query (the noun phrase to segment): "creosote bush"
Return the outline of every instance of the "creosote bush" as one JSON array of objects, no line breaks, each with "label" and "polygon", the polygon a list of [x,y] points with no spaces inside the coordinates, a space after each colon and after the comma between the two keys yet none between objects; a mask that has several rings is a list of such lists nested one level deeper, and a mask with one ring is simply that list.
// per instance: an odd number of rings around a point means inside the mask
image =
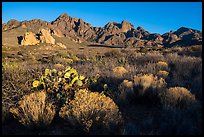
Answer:
[{"label": "creosote bush", "polygon": [[160,96],[161,103],[165,108],[172,107],[185,108],[193,103],[197,102],[196,101],[195,96],[187,89],[183,87],[172,87],[163,92],[161,92],[159,96]]},{"label": "creosote bush", "polygon": [[25,95],[18,103],[16,107],[11,107],[10,110],[11,114],[22,124],[27,127],[32,128],[40,128],[45,127],[51,123],[55,115],[55,107],[52,103],[47,101],[46,96],[47,96],[45,91],[41,91],[39,92],[35,92],[28,95]]},{"label": "creosote bush", "polygon": [[107,129],[104,131],[112,130],[113,133],[114,127],[117,127],[121,122],[122,118],[120,113],[118,107],[111,98],[107,97],[102,93],[95,92],[91,92],[85,89],[82,89],[75,93],[74,99],[70,102],[70,103],[63,106],[60,111],[59,116],[66,120],[67,121],[74,126],[78,126],[80,125],[83,130],[87,132],[91,130],[94,131],[92,132],[97,131],[101,129]]}]

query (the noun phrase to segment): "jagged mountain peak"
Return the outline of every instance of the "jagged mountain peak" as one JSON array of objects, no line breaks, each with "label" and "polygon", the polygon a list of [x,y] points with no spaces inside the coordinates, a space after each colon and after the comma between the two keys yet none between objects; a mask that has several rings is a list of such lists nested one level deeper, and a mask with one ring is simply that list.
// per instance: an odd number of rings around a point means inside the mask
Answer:
[{"label": "jagged mountain peak", "polygon": [[149,42],[148,46],[149,45],[156,46],[164,45],[168,45],[172,46],[184,43],[186,45],[198,44],[202,43],[202,32],[200,31],[185,27],[182,27],[175,31],[167,32],[162,35],[155,33],[150,33],[140,26],[136,28],[131,23],[126,20],[122,20],[120,23],[112,21],[108,22],[104,27],[92,27],[92,25],[86,22],[81,18],[74,18],[70,16],[66,13],[62,13],[64,14],[59,15],[57,19],[51,22],[43,21],[39,19],[35,19],[27,21],[20,22],[16,20],[11,20],[6,24],[2,25],[2,30],[9,30],[20,26],[24,26],[21,28],[29,28],[33,30],[33,31],[40,28],[47,28],[51,29],[54,35],[62,37],[67,37],[73,39],[79,39],[83,41],[89,41],[103,43],[128,45],[136,46],[141,45],[145,45],[145,43]]},{"label": "jagged mountain peak", "polygon": [[66,13],[64,13],[62,14],[57,18],[68,18],[70,16]]}]

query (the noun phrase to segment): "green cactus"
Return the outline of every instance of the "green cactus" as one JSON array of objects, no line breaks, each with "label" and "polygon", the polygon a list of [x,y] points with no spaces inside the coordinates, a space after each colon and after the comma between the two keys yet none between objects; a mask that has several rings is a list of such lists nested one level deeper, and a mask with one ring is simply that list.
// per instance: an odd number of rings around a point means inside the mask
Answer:
[{"label": "green cactus", "polygon": [[84,80],[86,78],[82,75],[80,75],[79,78],[79,80]]},{"label": "green cactus", "polygon": [[45,76],[51,75],[50,74],[50,69],[45,69]]},{"label": "green cactus", "polygon": [[77,80],[76,83],[76,85],[81,87],[83,84],[84,83],[80,80]]},{"label": "green cactus", "polygon": [[33,84],[32,84],[34,88],[36,88],[40,85],[40,81],[36,80],[34,80]]},{"label": "green cactus", "polygon": [[69,72],[66,72],[64,76],[64,78],[70,78],[70,76],[71,76]]},{"label": "green cactus", "polygon": [[82,75],[79,75],[75,68],[71,68],[69,65],[65,70],[59,71],[55,69],[49,70],[51,69],[45,69],[44,74],[38,79],[40,80],[34,80],[32,87],[33,89],[38,90],[44,89],[45,90],[49,93],[54,93],[55,97],[63,103],[67,102],[67,99],[68,101],[70,97],[72,97],[75,92],[82,88],[86,87],[88,83],[89,79]]}]

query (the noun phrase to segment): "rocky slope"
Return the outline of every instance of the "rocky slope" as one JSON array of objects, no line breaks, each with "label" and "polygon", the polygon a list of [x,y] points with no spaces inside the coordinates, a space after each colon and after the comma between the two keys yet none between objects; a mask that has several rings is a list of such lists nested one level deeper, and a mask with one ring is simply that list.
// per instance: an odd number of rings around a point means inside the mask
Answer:
[{"label": "rocky slope", "polygon": [[111,22],[107,23],[104,27],[94,27],[90,24],[85,22],[81,19],[73,18],[65,13],[61,15],[55,20],[51,22],[44,21],[39,19],[35,19],[28,21],[24,21],[20,22],[16,20],[12,19],[6,24],[2,22],[2,30],[5,31],[13,29],[20,27],[28,29],[36,34],[40,29],[44,28],[50,30],[50,34],[59,37],[66,37],[72,40],[80,43],[84,41],[87,41],[109,45],[116,45],[133,47],[142,46],[154,46],[158,47],[165,46],[169,47],[178,45],[181,46],[198,45],[202,44],[202,32],[200,31],[188,28],[182,27],[175,31],[168,32],[162,35],[160,34],[151,33],[145,30],[140,26],[136,28],[130,23],[125,20],[120,23],[115,22]]}]

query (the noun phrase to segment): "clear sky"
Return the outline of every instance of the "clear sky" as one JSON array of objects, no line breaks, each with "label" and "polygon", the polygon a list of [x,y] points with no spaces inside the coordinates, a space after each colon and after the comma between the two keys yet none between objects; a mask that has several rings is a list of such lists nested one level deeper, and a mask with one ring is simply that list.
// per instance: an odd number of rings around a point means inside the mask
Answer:
[{"label": "clear sky", "polygon": [[136,27],[140,26],[152,33],[158,33],[162,34],[171,30],[176,30],[181,27],[187,27],[199,30],[202,30],[202,2],[2,2],[2,21],[6,22],[11,19],[15,19],[21,21],[26,20],[30,20],[34,18],[45,20],[50,22],[56,19],[60,14],[65,13],[73,17],[80,18],[96,27],[102,27],[110,21],[119,22],[120,24],[122,20],[126,20],[133,24]]}]

